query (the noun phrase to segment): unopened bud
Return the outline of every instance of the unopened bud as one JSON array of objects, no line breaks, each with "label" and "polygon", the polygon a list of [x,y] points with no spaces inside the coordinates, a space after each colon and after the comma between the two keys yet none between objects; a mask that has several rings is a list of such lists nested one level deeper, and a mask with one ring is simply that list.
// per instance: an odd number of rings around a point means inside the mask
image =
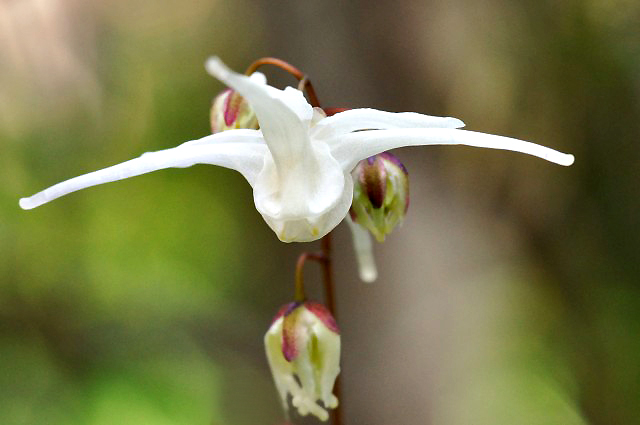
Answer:
[{"label": "unopened bud", "polygon": [[339,330],[333,317],[326,307],[316,302],[306,301],[289,303],[281,308],[264,338],[266,353],[274,381],[282,401],[285,412],[288,412],[287,396],[291,394],[291,403],[301,415],[312,414],[325,422],[329,416],[326,409],[338,407],[338,400],[332,392],[335,381],[339,373],[340,341]]},{"label": "unopened bud", "polygon": [[[237,92],[231,89],[226,89],[215,97],[212,104],[210,115],[212,134],[232,129],[258,129],[259,125],[255,113],[248,102]],[[266,78],[263,73],[256,72],[249,77],[266,85]]]},{"label": "unopened bud", "polygon": [[401,223],[409,206],[409,183],[407,170],[397,157],[387,152],[384,152],[361,161],[353,171],[355,182],[353,200],[350,213],[353,220],[370,231],[380,243],[384,240],[386,235],[390,233],[396,225]]}]

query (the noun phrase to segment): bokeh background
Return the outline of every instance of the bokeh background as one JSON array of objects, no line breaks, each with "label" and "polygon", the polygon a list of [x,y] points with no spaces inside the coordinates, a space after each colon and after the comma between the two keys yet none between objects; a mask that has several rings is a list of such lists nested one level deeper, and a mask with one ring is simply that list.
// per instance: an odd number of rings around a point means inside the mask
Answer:
[{"label": "bokeh background", "polygon": [[[373,285],[359,282],[348,230],[342,225],[334,231],[339,323],[343,334],[343,406],[347,424],[607,424],[640,424],[640,194],[640,3],[633,0],[494,0],[372,1],[2,0],[0,4],[0,419],[2,425],[278,424],[283,418],[263,353],[262,338],[277,307],[291,299],[294,263],[299,253],[317,245],[281,244],[254,209],[249,185],[234,171],[208,166],[167,170],[80,192],[29,212],[18,209],[17,200],[64,179],[207,135],[210,99],[224,87],[204,72],[204,58],[216,53],[239,72],[260,56],[277,56],[308,72],[324,105],[411,111],[462,118],[470,129],[531,140],[577,156],[570,169],[519,154],[462,147],[409,148],[395,151],[411,172],[411,208],[403,226],[376,248],[381,278]],[[265,69],[274,86],[295,83],[279,70]],[[310,288],[318,287],[318,270],[311,264],[306,273]]]}]

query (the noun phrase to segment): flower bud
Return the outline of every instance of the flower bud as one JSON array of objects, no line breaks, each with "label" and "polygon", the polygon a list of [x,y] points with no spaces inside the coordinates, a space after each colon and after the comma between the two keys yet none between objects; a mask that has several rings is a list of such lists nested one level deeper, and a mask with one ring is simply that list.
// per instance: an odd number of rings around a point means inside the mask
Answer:
[{"label": "flower bud", "polygon": [[[288,412],[287,396],[291,394],[291,403],[301,415],[312,414],[325,422],[329,416],[326,409],[337,407],[338,401],[332,392],[333,386],[339,372],[340,342],[339,330],[335,321],[330,312],[321,304],[310,301],[289,303],[281,308],[264,338],[266,353],[270,368],[285,411]],[[317,403],[322,400],[323,407]]]},{"label": "flower bud", "polygon": [[[255,113],[248,102],[237,92],[231,89],[226,89],[215,97],[212,104],[210,115],[212,134],[231,129],[258,129],[259,125]],[[256,72],[251,75],[251,78],[261,83],[266,84],[266,78],[263,73]]]},{"label": "flower bud", "polygon": [[379,242],[383,242],[386,235],[390,233],[396,225],[402,222],[409,205],[409,183],[407,170],[397,157],[387,152],[384,152],[360,161],[353,172],[355,182],[353,200],[350,212],[351,218],[357,223],[369,230]]}]

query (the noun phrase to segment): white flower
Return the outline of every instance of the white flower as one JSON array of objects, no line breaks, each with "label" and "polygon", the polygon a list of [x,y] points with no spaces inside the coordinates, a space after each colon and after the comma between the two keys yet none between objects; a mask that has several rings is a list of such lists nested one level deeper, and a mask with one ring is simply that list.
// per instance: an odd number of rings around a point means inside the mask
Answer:
[{"label": "white flower", "polygon": [[457,144],[515,151],[529,154],[563,165],[571,165],[574,157],[525,141],[458,129],[464,125],[459,119],[434,117],[413,113],[391,113],[370,109],[353,109],[326,118],[307,102],[301,91],[290,87],[280,90],[231,71],[216,56],[206,62],[207,71],[241,94],[252,106],[258,118],[260,130],[230,130],[185,143],[174,148],[144,154],[138,158],[62,182],[30,197],[21,199],[20,207],[30,209],[77,190],[170,167],[188,167],[198,163],[217,165],[238,170],[253,188],[255,206],[279,238],[284,242],[316,240],[328,233],[346,216],[352,201],[353,183],[350,172],[360,160],[387,150],[404,146]]},{"label": "white flower", "polygon": [[[289,303],[280,309],[264,338],[265,348],[268,361],[284,410],[288,412],[288,396],[291,395],[291,404],[297,409],[299,414],[305,416],[309,413],[324,421],[328,419],[327,409],[337,408],[338,400],[332,392],[335,381],[340,371],[339,363],[340,353],[340,337],[339,330],[333,317],[323,305],[312,301]],[[322,401],[323,407],[317,402]]]}]

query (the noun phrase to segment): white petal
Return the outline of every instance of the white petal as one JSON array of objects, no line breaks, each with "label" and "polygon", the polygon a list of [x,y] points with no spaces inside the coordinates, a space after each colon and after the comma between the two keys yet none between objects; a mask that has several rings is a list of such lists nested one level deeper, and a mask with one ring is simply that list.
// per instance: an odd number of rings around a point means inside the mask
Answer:
[{"label": "white petal", "polygon": [[353,109],[338,113],[321,121],[310,131],[313,138],[324,138],[341,135],[360,130],[381,129],[412,128],[459,128],[464,127],[464,123],[460,120],[456,118],[430,116],[412,112],[395,113],[365,108],[360,109]]},{"label": "white petal", "polygon": [[319,239],[332,229],[344,218],[350,205],[353,187],[351,176],[343,171],[340,165],[331,155],[329,149],[325,144],[320,143],[314,147],[314,154],[300,159],[284,169],[280,169],[273,164],[270,156],[266,157],[264,169],[259,175],[254,186],[254,200],[256,207],[280,239],[287,242],[299,242]]},{"label": "white petal", "polygon": [[288,412],[288,406],[287,397],[288,393],[294,394],[300,391],[299,386],[293,375],[293,366],[284,357],[282,351],[282,328],[283,318],[279,317],[271,326],[264,338],[265,350],[270,369],[285,413]]},{"label": "white petal", "polygon": [[[258,143],[265,144],[264,139],[260,130],[246,129],[233,129],[224,131],[224,136],[218,136],[219,133],[194,140],[188,141],[177,146],[181,147],[199,145],[205,145],[225,143],[245,142],[246,143]],[[233,141],[229,138],[232,136],[234,138]]]},{"label": "white petal", "polygon": [[461,145],[515,151],[535,156],[567,167],[575,161],[573,155],[561,153],[552,149],[529,142],[506,137],[464,130],[452,129],[432,128],[430,129],[412,129],[374,130],[351,133],[343,136],[332,147],[332,152],[334,156],[346,170],[351,170],[361,160],[378,153],[395,148],[406,146],[433,145]]},{"label": "white petal", "polygon": [[319,369],[316,371],[320,394],[317,395],[323,402],[325,408],[336,408],[338,404],[338,400],[333,393],[333,388],[338,375],[340,371],[340,354],[341,346],[340,335],[330,330],[323,323],[315,323],[313,327],[313,331],[316,337],[317,347],[317,358],[321,359]]},{"label": "white petal", "polygon": [[256,184],[254,191],[254,200],[258,211],[262,214],[264,219],[282,242],[310,242],[321,238],[331,231],[343,220],[347,213],[352,202],[353,194],[353,182],[350,173],[344,173],[342,179],[343,179],[342,192],[337,203],[319,215],[314,216],[282,217],[274,217],[269,215],[264,212],[262,200],[259,196],[258,191],[259,184]]},{"label": "white petal", "polygon": [[207,59],[206,68],[208,72],[238,92],[247,99],[257,116],[261,130],[272,154],[276,165],[280,169],[286,169],[293,163],[306,156],[312,156],[308,133],[309,126],[313,115],[313,110],[299,90],[289,87],[282,90],[258,82],[244,75],[233,72],[217,56]]},{"label": "white petal", "polygon": [[366,283],[374,282],[378,276],[373,253],[373,245],[371,236],[368,230],[353,221],[348,214],[345,219],[351,229],[354,248],[358,265],[360,279]]},{"label": "white petal", "polygon": [[146,153],[139,157],[107,168],[79,176],[57,184],[30,197],[20,199],[20,206],[24,209],[31,209],[65,195],[82,189],[101,184],[116,181],[166,168],[177,167],[181,168],[191,166],[198,163],[216,165],[236,170],[243,174],[249,183],[253,185],[257,176],[262,168],[265,156],[268,152],[266,146],[257,140],[253,143],[246,143],[250,138],[244,137],[236,138],[231,131],[205,137],[204,139],[225,138],[236,142],[224,143],[203,143],[178,147],[155,152]]}]

